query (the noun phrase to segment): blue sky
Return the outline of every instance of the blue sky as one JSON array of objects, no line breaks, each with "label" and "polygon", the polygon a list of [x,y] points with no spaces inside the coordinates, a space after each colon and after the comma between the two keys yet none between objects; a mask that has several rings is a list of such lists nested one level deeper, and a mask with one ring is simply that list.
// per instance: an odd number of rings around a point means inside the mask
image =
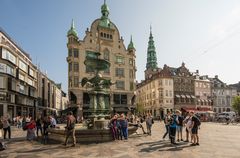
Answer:
[{"label": "blue sky", "polygon": [[[177,67],[184,61],[187,67],[192,71],[198,69],[202,75],[207,74],[211,76],[218,75],[224,82],[233,83],[240,81],[240,74],[237,70],[240,66],[239,58],[240,48],[240,0],[137,0],[106,0],[110,10],[110,18],[112,22],[116,24],[124,40],[126,47],[129,42],[131,34],[137,51],[137,80],[143,79],[146,62],[147,42],[148,42],[150,23],[152,26],[158,60],[158,66],[163,67],[164,63],[170,66]],[[41,71],[47,71],[49,77],[55,81],[63,83],[63,89],[67,91],[67,64],[66,59],[67,53],[66,40],[67,42],[66,33],[70,27],[71,19],[75,19],[75,25],[81,40],[84,36],[85,30],[89,27],[93,21],[101,16],[100,8],[104,0],[43,0],[39,1],[35,0],[1,0],[0,21],[0,26],[27,52],[31,55],[34,63],[40,63]]]}]

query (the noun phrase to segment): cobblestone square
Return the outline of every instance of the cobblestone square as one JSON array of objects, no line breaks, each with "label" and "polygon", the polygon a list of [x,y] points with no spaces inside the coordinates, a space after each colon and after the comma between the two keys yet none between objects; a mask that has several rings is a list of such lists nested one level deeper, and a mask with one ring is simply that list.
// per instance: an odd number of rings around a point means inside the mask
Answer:
[{"label": "cobblestone square", "polygon": [[[140,135],[141,131],[138,131],[139,134],[134,135],[130,136],[129,141],[117,141],[105,143],[93,144],[79,144],[75,147],[65,147],[60,144],[43,145],[38,142],[29,142],[24,140],[22,136],[25,134],[22,130],[17,132],[15,128],[12,136],[16,136],[12,140],[7,143],[8,147],[7,150],[0,152],[0,157],[3,158],[32,158],[32,157],[36,158],[40,157],[49,158],[56,158],[54,157],[63,158],[69,157],[110,158],[139,158],[143,157],[170,158],[207,158],[211,157],[222,158],[239,158],[240,152],[240,148],[239,143],[240,137],[239,133],[240,127],[239,125],[227,125],[212,123],[202,123],[200,131],[200,146],[196,146],[192,147],[189,143],[181,142],[176,145],[171,145],[168,140],[162,140],[162,136],[165,130],[163,123],[156,122],[153,126],[153,132],[152,136]],[[184,134],[184,139],[185,137],[185,131]]]}]

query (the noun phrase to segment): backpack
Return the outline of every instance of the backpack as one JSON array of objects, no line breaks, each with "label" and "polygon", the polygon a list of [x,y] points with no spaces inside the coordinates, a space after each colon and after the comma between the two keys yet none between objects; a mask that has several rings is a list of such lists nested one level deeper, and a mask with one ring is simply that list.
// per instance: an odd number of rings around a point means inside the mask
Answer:
[{"label": "backpack", "polygon": [[199,125],[200,127],[201,123],[200,119],[196,116],[193,116],[196,118],[196,122],[195,122],[198,127]]}]

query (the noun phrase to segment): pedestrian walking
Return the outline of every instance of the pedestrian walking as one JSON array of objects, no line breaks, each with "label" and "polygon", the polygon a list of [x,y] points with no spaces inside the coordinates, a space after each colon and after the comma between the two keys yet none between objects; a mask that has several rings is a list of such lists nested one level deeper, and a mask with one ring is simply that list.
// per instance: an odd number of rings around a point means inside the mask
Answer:
[{"label": "pedestrian walking", "polygon": [[169,133],[169,126],[171,119],[171,112],[169,111],[168,110],[167,114],[164,119],[164,122],[166,130],[165,134],[163,135],[163,139],[165,139],[165,138]]},{"label": "pedestrian walking", "polygon": [[154,122],[152,117],[150,113],[148,113],[146,119],[146,120],[147,134],[151,136],[151,131],[152,125]]},{"label": "pedestrian walking", "polygon": [[4,138],[5,140],[6,138],[7,132],[8,134],[8,139],[11,139],[11,128],[10,123],[11,121],[8,116],[4,116],[6,117],[3,117],[2,124],[3,124]]},{"label": "pedestrian walking", "polygon": [[64,145],[67,146],[68,140],[71,135],[73,139],[73,143],[72,147],[75,147],[76,145],[75,129],[75,125],[76,121],[75,117],[74,117],[72,112],[70,111],[67,116],[67,124],[65,128],[66,136],[65,142]]},{"label": "pedestrian walking", "polygon": [[41,136],[43,135],[42,122],[41,115],[40,117],[39,115],[36,121],[36,133],[38,138],[39,136],[39,132],[40,130]]}]

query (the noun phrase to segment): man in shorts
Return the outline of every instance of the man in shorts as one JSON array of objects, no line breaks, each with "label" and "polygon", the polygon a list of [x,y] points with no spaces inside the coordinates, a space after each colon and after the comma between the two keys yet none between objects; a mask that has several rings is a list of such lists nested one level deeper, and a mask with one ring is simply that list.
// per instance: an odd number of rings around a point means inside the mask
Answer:
[{"label": "man in shorts", "polygon": [[199,124],[200,120],[197,118],[198,117],[194,115],[194,112],[190,112],[190,116],[192,117],[192,126],[191,124],[192,131],[193,143],[190,145],[193,146],[199,145],[199,141],[198,132]]}]

